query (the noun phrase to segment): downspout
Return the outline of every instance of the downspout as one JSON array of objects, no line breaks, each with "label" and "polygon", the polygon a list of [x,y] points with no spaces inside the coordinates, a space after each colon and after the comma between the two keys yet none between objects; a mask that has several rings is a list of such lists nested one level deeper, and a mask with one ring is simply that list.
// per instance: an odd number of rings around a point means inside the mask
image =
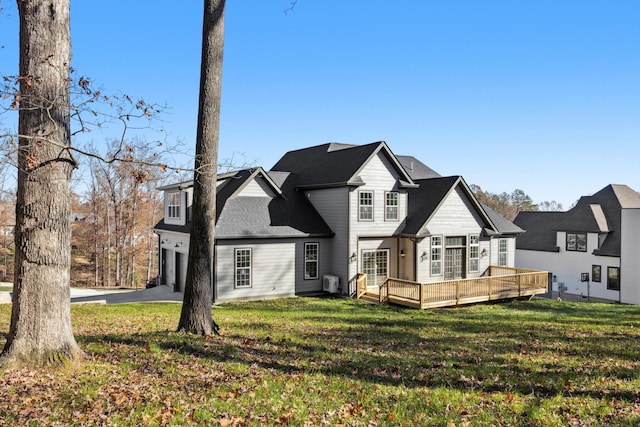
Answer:
[{"label": "downspout", "polygon": [[157,233],[158,239],[157,243],[158,247],[158,270],[156,278],[156,286],[158,286],[163,284],[164,278],[162,275],[162,270],[161,268],[163,260],[162,257],[161,239],[161,235]]},{"label": "downspout", "polygon": [[413,267],[413,280],[417,282],[418,282],[418,275],[417,277],[418,269],[419,256],[418,251],[418,243],[417,239],[410,239],[413,243],[414,260]]}]

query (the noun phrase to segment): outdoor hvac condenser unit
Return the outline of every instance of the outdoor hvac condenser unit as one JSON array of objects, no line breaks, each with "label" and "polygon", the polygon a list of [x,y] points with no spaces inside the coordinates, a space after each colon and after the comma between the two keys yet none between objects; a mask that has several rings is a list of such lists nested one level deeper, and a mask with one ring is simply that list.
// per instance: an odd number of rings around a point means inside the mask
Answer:
[{"label": "outdoor hvac condenser unit", "polygon": [[336,293],[338,292],[339,282],[339,278],[338,276],[328,275],[324,275],[323,278],[323,291],[331,293]]}]

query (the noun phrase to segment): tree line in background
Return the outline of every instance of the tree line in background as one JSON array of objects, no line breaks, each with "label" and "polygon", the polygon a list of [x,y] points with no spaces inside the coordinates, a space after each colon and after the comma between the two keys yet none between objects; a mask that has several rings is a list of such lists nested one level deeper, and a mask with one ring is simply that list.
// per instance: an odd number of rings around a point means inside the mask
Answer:
[{"label": "tree line in background", "polygon": [[537,204],[533,202],[530,196],[520,189],[516,189],[510,193],[503,192],[499,193],[484,192],[481,187],[473,183],[470,187],[476,198],[481,202],[488,206],[495,211],[511,221],[516,217],[519,212],[526,211],[563,211],[562,204],[552,201],[551,202],[545,201]]},{"label": "tree line in background", "polygon": [[139,163],[106,163],[92,160],[90,171],[90,185],[88,191],[74,203],[72,214],[72,256],[71,283],[76,286],[90,285],[95,286],[143,287],[156,276],[157,244],[153,231],[154,226],[163,214],[163,203],[160,195],[156,188],[160,178],[160,173],[157,168]]}]

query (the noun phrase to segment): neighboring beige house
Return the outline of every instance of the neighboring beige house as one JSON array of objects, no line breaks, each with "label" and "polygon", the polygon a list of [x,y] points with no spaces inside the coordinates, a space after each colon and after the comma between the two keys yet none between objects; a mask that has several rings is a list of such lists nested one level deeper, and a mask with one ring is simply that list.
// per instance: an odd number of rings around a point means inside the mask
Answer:
[{"label": "neighboring beige house", "polygon": [[[367,274],[369,285],[379,284],[388,276],[425,283],[482,276],[490,264],[513,267],[515,262],[515,238],[522,230],[477,201],[461,176],[442,177],[412,156],[395,156],[384,141],[360,146],[331,143],[288,152],[267,172],[262,167],[218,175],[214,297],[214,302],[286,296],[326,291],[347,295],[355,293],[355,278],[359,272]],[[160,282],[182,291],[186,274],[192,190],[191,182],[162,186],[165,196],[165,218],[155,227],[160,239]]]},{"label": "neighboring beige house", "polygon": [[626,185],[608,185],[593,195],[582,197],[573,208],[565,212],[521,212],[513,222],[528,231],[517,238],[516,267],[545,270],[552,275],[553,291],[563,297],[634,304],[640,304],[640,194]]}]

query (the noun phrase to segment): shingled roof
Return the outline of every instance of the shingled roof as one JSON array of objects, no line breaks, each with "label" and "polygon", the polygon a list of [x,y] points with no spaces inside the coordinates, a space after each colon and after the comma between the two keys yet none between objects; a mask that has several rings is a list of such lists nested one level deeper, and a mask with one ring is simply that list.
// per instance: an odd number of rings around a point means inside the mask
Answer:
[{"label": "shingled roof", "polygon": [[[303,195],[295,190],[296,185],[291,174],[274,173],[275,180],[261,168],[252,168],[225,174],[219,176],[216,198],[216,239],[253,238],[308,237],[332,236],[333,232],[322,218]],[[240,191],[251,179],[262,178],[270,185],[276,197],[242,197]],[[184,226],[169,225],[162,220],[154,228],[170,231],[190,233],[190,221]],[[182,183],[181,186],[187,186],[191,183]]]},{"label": "shingled roof", "polygon": [[413,180],[420,180],[424,179],[437,178],[442,176],[416,158],[412,156],[398,155],[397,158],[406,171]]},{"label": "shingled roof", "polygon": [[[405,228],[402,234],[407,235],[418,235],[424,225],[436,211],[446,197],[456,186],[460,185],[469,198],[470,202],[475,206],[477,212],[484,221],[485,231],[492,235],[505,234],[516,234],[522,232],[522,230],[495,212],[491,210],[491,214],[484,209],[473,195],[461,176],[444,177],[415,180],[419,187],[408,189],[408,214]],[[499,221],[500,226],[499,228],[494,220]]]},{"label": "shingled roof", "polygon": [[484,203],[479,202],[483,209],[489,217],[495,228],[495,233],[492,235],[519,235],[525,232],[522,228],[518,226],[500,214]]},{"label": "shingled roof", "polygon": [[516,242],[516,248],[521,249],[552,252],[557,252],[559,249],[557,245],[555,224],[561,219],[565,212],[531,211],[523,211],[518,214],[514,220],[515,225],[525,230],[525,233],[517,237]]},{"label": "shingled roof", "polygon": [[349,185],[358,186],[364,184],[358,175],[362,167],[378,152],[383,152],[395,167],[403,180],[409,185],[413,184],[412,179],[392,153],[384,141],[380,141],[364,145],[351,145],[336,143],[329,143],[303,149],[288,152],[272,167],[271,171],[289,172],[297,176],[298,188],[324,188]]},{"label": "shingled roof", "polygon": [[640,194],[625,185],[610,184],[591,196],[582,196],[573,208],[565,212],[520,212],[513,222],[528,231],[518,238],[516,247],[520,249],[546,251],[557,251],[556,237],[557,231],[568,232],[598,233],[606,235],[600,247],[592,252],[596,255],[611,256],[620,256],[621,232],[621,210],[628,208],[640,208]]}]

